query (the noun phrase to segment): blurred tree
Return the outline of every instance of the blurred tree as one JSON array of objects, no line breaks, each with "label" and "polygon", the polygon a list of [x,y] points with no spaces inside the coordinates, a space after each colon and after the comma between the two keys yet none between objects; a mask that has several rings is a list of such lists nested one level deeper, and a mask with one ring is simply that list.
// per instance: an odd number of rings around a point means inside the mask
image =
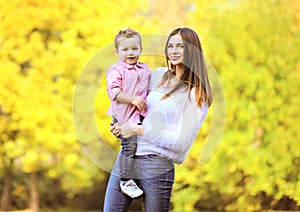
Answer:
[{"label": "blurred tree", "polygon": [[[39,172],[46,170],[47,176],[52,179],[61,179],[63,187],[70,198],[82,187],[91,186],[92,178],[96,177],[97,169],[85,167],[87,158],[82,158],[80,148],[77,141],[72,121],[72,100],[73,86],[80,70],[93,52],[108,41],[98,36],[107,27],[105,22],[98,22],[102,18],[108,18],[108,13],[100,13],[96,6],[99,1],[85,1],[84,6],[90,10],[82,9],[82,2],[67,1],[61,2],[48,0],[46,4],[38,1],[13,1],[1,7],[1,67],[2,71],[1,86],[1,126],[1,167],[5,168],[3,175],[5,180],[1,206],[5,209],[9,209],[10,201],[10,196],[11,169],[13,165],[17,166],[14,170],[30,173],[30,188],[31,200],[30,207],[34,210],[38,210],[38,196]],[[102,9],[108,11],[113,9],[111,3],[106,2],[102,5]],[[124,12],[116,9],[116,13],[109,13],[110,15]],[[84,17],[85,22],[77,21]],[[85,170],[91,171],[88,175]]]},{"label": "blurred tree", "polygon": [[[227,100],[227,124],[222,142],[216,154],[209,162],[200,168],[198,164],[199,155],[203,146],[202,138],[210,131],[207,123],[203,126],[197,143],[183,166],[176,167],[176,181],[172,199],[173,211],[217,210],[299,209],[300,193],[299,111],[297,106],[300,102],[298,92],[299,88],[300,68],[298,51],[300,46],[299,39],[300,8],[297,0],[281,1],[224,1],[220,0],[206,1],[128,1],[68,0],[62,1],[50,0],[46,2],[35,0],[12,0],[8,3],[0,0],[0,65],[1,69],[0,88],[0,144],[1,210],[17,209],[24,202],[29,201],[24,193],[31,187],[31,209],[39,210],[39,205],[55,204],[61,196],[71,199],[84,188],[91,187],[94,181],[103,179],[104,174],[83,155],[73,126],[72,105],[74,86],[79,75],[86,62],[100,49],[112,43],[114,35],[122,28],[130,27],[136,29],[142,34],[152,33],[167,34],[176,27],[189,26],[199,33],[205,54],[219,73],[224,87]],[[116,150],[119,146],[109,132],[107,123],[111,117],[103,115],[108,104],[104,82],[99,87],[93,107],[96,112],[97,125],[102,134]],[[141,59],[150,64],[152,68],[164,65],[164,59],[145,55]],[[98,61],[102,64],[112,61],[113,56],[109,54],[102,60]],[[94,72],[87,84],[94,83],[99,73]],[[49,188],[54,188],[50,198]],[[88,124],[84,130],[89,133]],[[20,179],[28,175],[28,180]],[[155,43],[162,47],[164,43]],[[84,110],[86,105],[80,102]]]}]

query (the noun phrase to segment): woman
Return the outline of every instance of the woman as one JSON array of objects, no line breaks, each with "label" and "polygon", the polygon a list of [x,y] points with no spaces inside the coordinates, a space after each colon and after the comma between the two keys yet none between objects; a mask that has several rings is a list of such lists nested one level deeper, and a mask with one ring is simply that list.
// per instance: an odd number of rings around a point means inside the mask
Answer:
[{"label": "woman", "polygon": [[[128,124],[118,125],[113,125],[111,129],[115,136],[121,135],[126,138],[137,134],[137,149],[135,159],[137,164],[134,175],[140,187],[144,192],[143,198],[144,202],[144,208],[146,212],[156,212],[169,211],[171,194],[174,181],[174,163],[182,163],[186,157],[208,112],[208,108],[211,104],[212,100],[212,94],[204,61],[202,49],[198,36],[192,29],[186,28],[179,28],[171,32],[166,42],[165,51],[168,69],[164,70],[157,70],[152,73],[150,84],[150,91],[146,99],[148,111],[142,125],[132,125]],[[132,199],[122,194],[119,187],[118,160],[117,160],[108,184],[104,205],[104,212],[128,211]]]}]

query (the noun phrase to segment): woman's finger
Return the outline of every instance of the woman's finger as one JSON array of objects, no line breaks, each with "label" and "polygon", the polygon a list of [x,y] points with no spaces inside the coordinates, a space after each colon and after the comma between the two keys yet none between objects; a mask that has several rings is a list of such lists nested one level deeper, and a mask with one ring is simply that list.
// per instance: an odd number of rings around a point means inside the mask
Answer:
[{"label": "woman's finger", "polygon": [[119,138],[121,134],[120,133],[120,124],[119,123],[115,123],[112,121],[111,123],[110,121],[110,126],[111,124],[110,129],[111,133],[116,137]]},{"label": "woman's finger", "polygon": [[111,124],[110,129],[110,130],[112,133],[115,129],[115,125],[113,124]]},{"label": "woman's finger", "polygon": [[121,134],[120,133],[118,130],[117,132],[113,133],[115,137],[119,138]]}]

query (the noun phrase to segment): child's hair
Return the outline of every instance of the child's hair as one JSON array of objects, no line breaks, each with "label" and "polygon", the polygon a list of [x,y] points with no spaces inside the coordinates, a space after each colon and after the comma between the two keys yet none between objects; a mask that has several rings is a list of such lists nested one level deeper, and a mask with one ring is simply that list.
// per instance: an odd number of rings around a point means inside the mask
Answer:
[{"label": "child's hair", "polygon": [[142,40],[140,34],[136,31],[130,28],[126,28],[128,29],[120,30],[119,33],[115,36],[114,41],[114,45],[116,50],[118,50],[119,45],[120,41],[124,38],[130,38],[136,36],[138,38],[141,49],[142,47]]}]

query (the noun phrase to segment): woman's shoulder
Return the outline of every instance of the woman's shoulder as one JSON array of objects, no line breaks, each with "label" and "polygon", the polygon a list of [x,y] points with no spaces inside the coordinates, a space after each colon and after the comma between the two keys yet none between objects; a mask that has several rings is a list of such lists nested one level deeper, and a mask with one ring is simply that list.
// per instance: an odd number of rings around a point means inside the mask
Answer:
[{"label": "woman's shoulder", "polygon": [[151,74],[150,83],[149,87],[152,88],[156,87],[161,81],[164,74],[165,73],[166,73],[168,69],[165,67],[160,67],[155,69],[154,69]]},{"label": "woman's shoulder", "polygon": [[155,69],[152,71],[158,72],[162,72],[163,73],[167,72],[168,68],[167,70],[167,67],[159,67]]}]

